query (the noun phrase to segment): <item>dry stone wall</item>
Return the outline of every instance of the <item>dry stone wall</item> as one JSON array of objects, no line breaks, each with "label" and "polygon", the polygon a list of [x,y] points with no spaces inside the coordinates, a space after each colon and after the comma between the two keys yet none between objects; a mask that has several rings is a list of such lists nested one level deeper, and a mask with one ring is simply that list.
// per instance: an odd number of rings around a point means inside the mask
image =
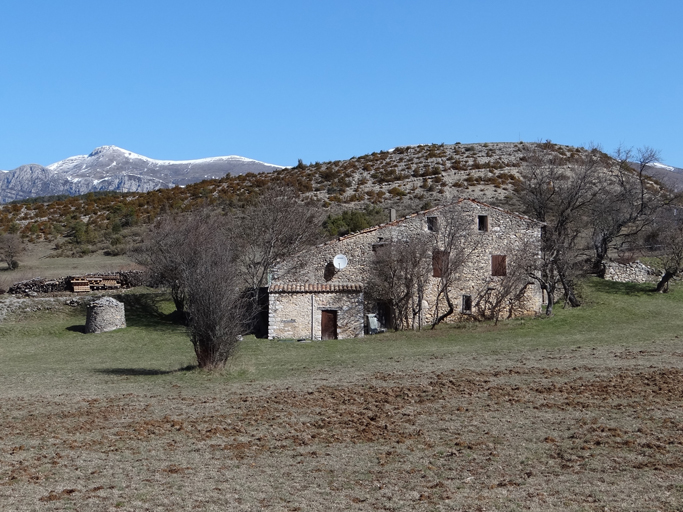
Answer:
[{"label": "dry stone wall", "polygon": [[604,279],[609,281],[622,282],[644,283],[651,282],[656,282],[661,279],[662,273],[638,261],[627,264],[622,264],[615,262],[607,262],[605,265]]}]

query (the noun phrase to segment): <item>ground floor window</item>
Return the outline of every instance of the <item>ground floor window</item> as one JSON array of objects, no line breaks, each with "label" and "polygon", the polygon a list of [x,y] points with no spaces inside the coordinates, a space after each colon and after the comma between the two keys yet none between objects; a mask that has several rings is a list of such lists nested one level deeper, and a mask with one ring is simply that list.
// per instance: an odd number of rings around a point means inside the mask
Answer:
[{"label": "ground floor window", "polygon": [[462,313],[465,314],[471,314],[472,312],[472,299],[471,295],[463,295],[462,298]]}]

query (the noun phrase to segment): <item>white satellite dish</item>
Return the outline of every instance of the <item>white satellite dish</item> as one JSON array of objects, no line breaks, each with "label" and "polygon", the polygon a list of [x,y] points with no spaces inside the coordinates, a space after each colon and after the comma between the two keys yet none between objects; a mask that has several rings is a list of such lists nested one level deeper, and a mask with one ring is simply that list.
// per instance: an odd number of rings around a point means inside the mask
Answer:
[{"label": "white satellite dish", "polygon": [[333,262],[334,266],[338,271],[343,269],[347,266],[348,262],[347,258],[344,254],[339,254],[334,257]]}]

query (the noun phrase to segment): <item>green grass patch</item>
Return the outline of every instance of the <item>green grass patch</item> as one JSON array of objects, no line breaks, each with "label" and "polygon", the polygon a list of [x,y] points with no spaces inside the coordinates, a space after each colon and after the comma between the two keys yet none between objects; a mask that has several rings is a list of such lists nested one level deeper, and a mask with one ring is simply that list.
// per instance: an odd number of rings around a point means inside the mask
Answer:
[{"label": "green grass patch", "polygon": [[19,388],[39,392],[46,386],[56,391],[74,385],[87,389],[102,386],[147,383],[152,386],[182,382],[191,387],[220,382],[280,380],[337,370],[376,371],[395,361],[423,361],[436,357],[443,358],[474,357],[478,355],[497,355],[513,357],[526,352],[582,346],[633,345],[671,339],[683,330],[683,293],[674,287],[669,294],[652,294],[652,285],[614,283],[596,279],[587,282],[583,291],[585,305],[575,309],[564,309],[558,304],[553,318],[518,319],[494,325],[490,323],[469,323],[445,325],[433,330],[387,333],[364,338],[306,343],[297,343],[245,338],[225,372],[211,375],[193,368],[194,356],[191,344],[184,328],[171,321],[172,304],[155,293],[123,294],[118,298],[125,300],[128,328],[95,335],[84,335],[85,309],[62,307],[19,315],[0,324],[0,383],[7,389]]}]

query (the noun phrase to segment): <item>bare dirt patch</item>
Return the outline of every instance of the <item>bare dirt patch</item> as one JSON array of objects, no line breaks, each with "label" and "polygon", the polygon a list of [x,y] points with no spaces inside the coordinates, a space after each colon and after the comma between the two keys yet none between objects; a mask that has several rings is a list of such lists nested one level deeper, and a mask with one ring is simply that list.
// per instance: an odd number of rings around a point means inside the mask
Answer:
[{"label": "bare dirt patch", "polygon": [[201,510],[518,510],[679,510],[683,499],[683,365],[672,347],[624,360],[607,350],[592,354],[590,366],[568,355],[560,366],[554,353],[544,353],[523,364],[488,366],[481,360],[474,369],[444,364],[435,371],[421,369],[357,375],[319,386],[306,381],[288,389],[261,384],[222,387],[186,395],[180,386],[162,394],[114,394],[97,398],[66,394],[48,399],[29,396],[5,399],[0,406],[0,504],[19,504],[18,510],[165,510],[195,508]]}]

